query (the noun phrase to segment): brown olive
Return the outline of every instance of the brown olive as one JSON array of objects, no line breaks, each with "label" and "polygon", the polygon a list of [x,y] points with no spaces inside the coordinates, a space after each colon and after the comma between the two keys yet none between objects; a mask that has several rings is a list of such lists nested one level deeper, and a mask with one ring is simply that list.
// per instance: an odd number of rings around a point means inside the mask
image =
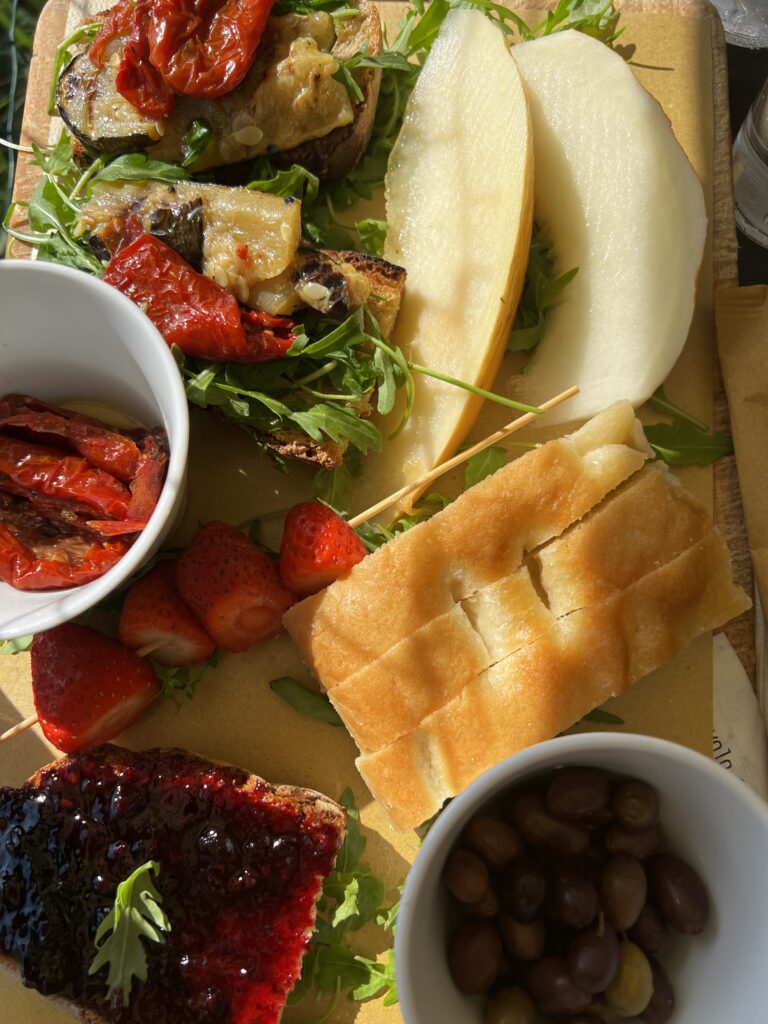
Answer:
[{"label": "brown olive", "polygon": [[502,912],[498,922],[504,944],[508,952],[517,959],[523,961],[533,961],[541,958],[544,952],[546,939],[546,930],[543,921],[522,922],[515,920],[511,915]]},{"label": "brown olive", "polygon": [[603,924],[602,926],[596,925],[574,936],[568,951],[567,960],[570,978],[576,986],[586,992],[596,994],[604,991],[612,982],[617,972],[619,963],[619,943],[616,933],[610,926]]},{"label": "brown olive", "polygon": [[537,796],[523,796],[514,803],[513,812],[515,823],[526,842],[533,846],[542,846],[557,853],[572,855],[584,854],[589,845],[590,838],[589,829],[583,823],[566,821],[556,817],[550,812],[542,798]]},{"label": "brown olive", "polygon": [[530,922],[541,916],[547,893],[547,877],[543,866],[537,862],[529,859],[522,859],[513,862],[504,874],[501,893],[503,905],[512,917],[519,921]]},{"label": "brown olive", "polygon": [[661,832],[658,826],[654,826],[648,829],[634,830],[627,829],[617,823],[613,823],[606,829],[605,838],[605,846],[611,854],[626,853],[639,859],[644,859],[657,850],[661,839]]},{"label": "brown olive", "polygon": [[591,1004],[591,997],[573,984],[568,973],[566,961],[560,957],[546,957],[531,966],[528,973],[528,988],[537,1008],[544,1013],[553,1014],[563,1013],[574,1014],[586,1009]]},{"label": "brown olive", "polygon": [[500,970],[502,959],[502,943],[496,927],[486,920],[473,920],[460,926],[451,938],[448,958],[450,973],[457,987],[466,994],[475,995],[486,992],[493,984]]},{"label": "brown olive", "polygon": [[466,904],[458,901],[461,908],[466,914],[473,917],[492,918],[498,915],[500,907],[499,902],[498,895],[493,885],[491,883],[485,896],[478,903]]},{"label": "brown olive", "polygon": [[622,784],[616,789],[612,804],[613,811],[619,824],[629,829],[643,830],[651,828],[657,825],[659,817],[659,804],[657,795],[654,789],[645,782],[634,780]]},{"label": "brown olive", "polygon": [[668,922],[676,929],[686,934],[700,934],[706,927],[709,917],[709,900],[706,888],[698,873],[686,862],[676,855],[665,853],[652,856],[647,863],[648,878],[650,891],[659,909]]},{"label": "brown olive", "polygon": [[636,922],[646,901],[647,891],[647,882],[643,866],[637,859],[625,854],[620,854],[610,859],[604,870],[601,884],[600,903],[609,924],[618,932],[626,931]]},{"label": "brown olive", "polygon": [[446,885],[454,897],[464,904],[477,904],[485,898],[488,892],[490,881],[488,870],[485,864],[477,854],[469,850],[459,847],[452,850],[447,859],[443,875]]},{"label": "brown olive", "polygon": [[608,810],[611,799],[611,786],[608,778],[603,772],[592,768],[575,767],[564,769],[555,775],[548,788],[546,799],[548,809],[556,816],[570,820],[585,820],[593,822]]},{"label": "brown olive", "polygon": [[665,1024],[671,1017],[675,1007],[675,1001],[674,992],[670,981],[664,970],[659,963],[652,955],[648,957],[652,972],[653,984],[653,992],[650,1001],[645,1009],[640,1015],[640,1019],[649,1024]]},{"label": "brown olive", "polygon": [[631,1017],[642,1013],[650,1001],[653,991],[652,971],[648,960],[642,950],[631,942],[625,941],[620,944],[618,969],[613,981],[605,991],[604,997],[607,1004],[618,1012],[620,1016]]},{"label": "brown olive", "polygon": [[628,938],[641,948],[646,954],[659,952],[667,938],[667,925],[662,916],[654,904],[647,902],[643,908],[637,920],[627,933]]},{"label": "brown olive", "polygon": [[588,1013],[580,1013],[573,1016],[569,1016],[557,1019],[556,1024],[604,1024],[604,1018]]},{"label": "brown olive", "polygon": [[535,1010],[533,1002],[527,992],[517,987],[508,987],[497,992],[490,998],[485,1017],[485,1024],[534,1024],[535,1018]]},{"label": "brown olive", "polygon": [[523,854],[523,844],[517,831],[506,822],[486,816],[477,816],[471,820],[464,832],[463,841],[472,850],[493,870],[502,870],[514,859]]},{"label": "brown olive", "polygon": [[598,894],[595,882],[572,861],[560,861],[550,875],[546,912],[551,919],[571,929],[578,930],[586,927],[595,919],[598,909]]}]

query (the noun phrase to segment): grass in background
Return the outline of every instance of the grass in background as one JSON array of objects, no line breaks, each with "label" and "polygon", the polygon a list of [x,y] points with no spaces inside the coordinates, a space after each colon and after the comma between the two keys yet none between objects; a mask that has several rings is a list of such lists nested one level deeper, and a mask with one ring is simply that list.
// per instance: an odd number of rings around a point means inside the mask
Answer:
[{"label": "grass in background", "polygon": [[[0,0],[0,134],[4,140],[18,142],[35,26],[45,0]],[[0,146],[0,195],[3,213],[10,202],[16,154]],[[5,236],[0,228],[0,258],[4,254]]]}]

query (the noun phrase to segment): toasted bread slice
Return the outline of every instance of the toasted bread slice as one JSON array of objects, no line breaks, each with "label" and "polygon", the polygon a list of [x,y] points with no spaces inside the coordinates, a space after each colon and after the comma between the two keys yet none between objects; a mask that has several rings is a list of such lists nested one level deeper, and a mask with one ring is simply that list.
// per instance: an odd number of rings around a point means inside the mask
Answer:
[{"label": "toasted bread slice", "polygon": [[[0,967],[22,974],[25,983],[44,990],[75,1017],[90,1024],[107,1024],[117,1019],[185,1024],[193,1007],[216,1009],[216,1021],[231,1022],[256,1011],[265,1024],[279,1021],[286,997],[298,977],[323,880],[330,870],[344,835],[346,813],[338,804],[313,791],[293,786],[274,786],[239,769],[221,766],[178,750],[157,750],[135,753],[111,745],[60,759],[37,772],[22,789],[0,789],[3,818],[15,822],[24,840],[4,862],[4,881],[16,880],[17,888],[0,887],[0,908],[22,885],[25,913],[16,914],[12,927],[0,933]],[[163,945],[146,944],[148,974],[144,982],[133,981],[129,1011],[106,999],[105,969],[90,978],[87,969],[94,956],[93,924],[113,902],[117,883],[150,859],[161,866],[156,881],[171,928]],[[51,873],[59,880],[52,894]],[[33,800],[35,816],[25,811]]]},{"label": "toasted bread slice", "polygon": [[594,708],[664,663],[701,635],[724,624],[751,606],[748,597],[733,583],[727,546],[714,529],[707,536],[665,565],[603,601],[557,620],[556,628],[488,669],[451,701],[423,721],[418,728],[379,751],[360,757],[356,764],[374,796],[384,804],[397,828],[413,828],[433,815],[447,799],[504,758],[528,746],[558,734]]},{"label": "toasted bread slice", "polygon": [[[62,117],[73,136],[73,153],[79,162],[90,162],[86,148],[115,153],[144,148],[151,158],[173,161],[183,160],[183,141],[193,121],[204,119],[214,128],[213,140],[195,162],[192,169],[197,172],[213,167],[242,165],[242,179],[247,175],[250,160],[266,152],[279,167],[299,162],[323,178],[341,178],[355,167],[368,145],[372,131],[381,78],[380,68],[359,68],[352,72],[363,94],[363,100],[352,103],[346,95],[345,87],[327,76],[319,67],[304,89],[304,102],[323,78],[325,91],[336,91],[318,110],[328,116],[329,131],[318,131],[318,122],[305,118],[295,131],[304,141],[289,148],[268,146],[258,125],[253,120],[253,107],[260,106],[269,118],[272,99],[257,100],[270,67],[270,54],[258,52],[252,69],[236,90],[214,101],[179,97],[172,114],[163,122],[156,123],[140,114],[115,91],[113,63],[100,70],[92,66],[85,51],[80,51],[62,72],[57,89],[57,104]],[[372,54],[382,52],[381,20],[375,4],[361,0],[358,16],[340,21],[329,54],[340,60],[349,58],[364,47]],[[302,16],[288,15],[271,18],[269,23],[298,18]],[[307,38],[321,38],[326,32],[312,28]],[[325,18],[331,24],[327,14],[309,15],[308,19]],[[269,28],[265,37],[268,50]],[[336,111],[332,117],[326,107]]]}]

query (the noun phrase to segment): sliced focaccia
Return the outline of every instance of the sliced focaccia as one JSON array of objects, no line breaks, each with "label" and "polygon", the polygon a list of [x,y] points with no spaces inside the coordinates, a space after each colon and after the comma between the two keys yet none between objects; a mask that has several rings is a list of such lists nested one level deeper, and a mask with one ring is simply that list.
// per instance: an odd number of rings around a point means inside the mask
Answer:
[{"label": "sliced focaccia", "polygon": [[411,732],[383,749],[360,757],[356,764],[375,797],[386,806],[394,823],[401,828],[414,827],[434,814],[445,801],[494,764],[525,747],[558,734],[591,710],[670,659],[698,636],[720,626],[749,607],[748,597],[733,583],[727,547],[716,531],[712,531],[671,561],[602,601],[557,620],[555,628],[490,668]]},{"label": "sliced focaccia", "polygon": [[554,628],[561,617],[599,602],[675,558],[709,532],[712,522],[700,506],[662,465],[654,464],[637,473],[580,521],[554,540],[529,554],[527,562],[511,575],[488,585],[401,641],[376,660],[331,690],[331,699],[363,753],[376,750],[415,728],[421,721],[450,700],[483,671]]},{"label": "sliced focaccia", "polygon": [[356,566],[346,578],[295,606],[285,616],[285,625],[320,682],[330,691],[434,619],[451,612],[457,603],[518,570],[526,553],[557,537],[639,469],[651,453],[629,403],[618,402],[573,434],[532,450],[463,494],[442,512],[391,541]]}]

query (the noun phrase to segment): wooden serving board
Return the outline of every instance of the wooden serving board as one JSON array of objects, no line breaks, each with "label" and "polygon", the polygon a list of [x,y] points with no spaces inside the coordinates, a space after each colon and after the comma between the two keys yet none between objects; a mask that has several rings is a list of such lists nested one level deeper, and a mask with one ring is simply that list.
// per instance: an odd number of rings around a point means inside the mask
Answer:
[{"label": "wooden serving board", "polygon": [[[273,781],[310,786],[337,797],[350,784],[358,800],[368,841],[367,859],[394,897],[418,848],[415,835],[394,833],[354,769],[355,746],[344,730],[303,718],[276,697],[265,684],[271,677],[288,674],[309,682],[309,676],[291,642],[283,636],[242,655],[227,656],[203,679],[196,697],[178,712],[169,704],[156,706],[120,740],[132,748],[179,745],[209,757],[236,763]],[[735,283],[736,272],[724,40],[718,16],[705,0],[633,0],[623,5],[624,45],[634,45],[633,68],[643,85],[659,99],[703,184],[710,216],[710,235],[700,277],[697,304],[688,344],[667,384],[668,394],[692,413],[721,427],[728,419],[716,369],[712,300],[714,286]],[[241,431],[192,410],[189,505],[175,540],[186,543],[200,521],[218,517],[236,523],[289,506],[310,494],[310,472],[298,466],[288,476],[275,472]],[[712,743],[712,672],[710,639],[706,637],[609,706],[629,730],[665,737],[710,754]],[[35,40],[22,142],[46,145],[51,131],[46,106],[54,50],[68,26],[94,8],[80,6],[89,0],[50,0],[42,15]],[[733,460],[723,460],[717,470],[695,467],[682,471],[681,478],[715,514],[730,543],[740,580],[751,594],[751,574]],[[0,1002],[3,1019],[33,1024],[63,1024],[71,1018],[45,999],[0,975]],[[0,749],[0,784],[18,784],[55,754],[36,728]],[[0,663],[0,728],[15,722],[32,711],[27,656],[21,655]],[[368,1024],[400,1021],[399,1011],[374,1002],[362,1006],[342,1001],[332,1017],[334,1022]],[[753,622],[748,615],[728,631],[748,671],[754,667]],[[37,173],[22,157],[17,174],[16,198],[30,196]],[[389,940],[376,928],[361,933],[363,953],[384,951]],[[472,436],[485,436],[506,414],[486,408]],[[316,1019],[323,1011],[310,1003],[285,1016],[290,1022]],[[385,0],[381,7],[388,26],[396,24],[403,5]],[[504,391],[511,370],[503,366],[495,386]],[[549,5],[537,0],[526,8],[536,18]],[[585,723],[579,729],[602,728]]]}]

